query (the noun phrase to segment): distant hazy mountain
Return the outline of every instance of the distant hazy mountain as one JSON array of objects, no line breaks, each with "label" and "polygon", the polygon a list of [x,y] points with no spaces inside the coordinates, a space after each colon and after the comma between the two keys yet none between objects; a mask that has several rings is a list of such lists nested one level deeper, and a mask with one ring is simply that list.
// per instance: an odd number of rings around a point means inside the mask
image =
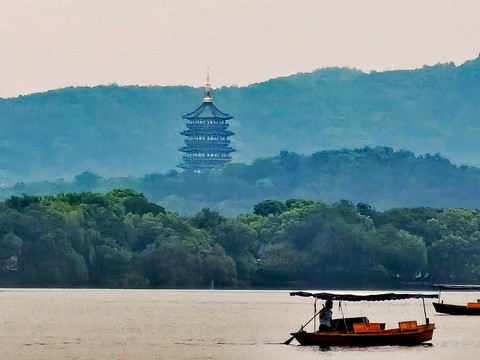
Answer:
[{"label": "distant hazy mountain", "polygon": [[[443,64],[410,71],[397,71],[364,73],[358,70],[331,68],[276,79],[246,87],[225,87],[214,91],[214,101],[219,109],[235,117],[231,122],[232,140],[234,162],[250,162],[259,157],[277,156],[282,149],[308,155],[317,151],[368,146],[387,146],[397,150],[406,149],[418,155],[438,153],[458,165],[464,164],[480,167],[480,58],[459,66]],[[75,175],[88,170],[103,177],[141,175],[173,169],[181,162],[181,154],[178,150],[184,140],[179,132],[185,127],[180,115],[197,109],[203,98],[203,90],[186,87],[121,87],[112,85],[89,88],[69,88],[10,99],[0,99],[0,185],[10,185],[18,181],[49,180],[60,178],[71,180]]]}]

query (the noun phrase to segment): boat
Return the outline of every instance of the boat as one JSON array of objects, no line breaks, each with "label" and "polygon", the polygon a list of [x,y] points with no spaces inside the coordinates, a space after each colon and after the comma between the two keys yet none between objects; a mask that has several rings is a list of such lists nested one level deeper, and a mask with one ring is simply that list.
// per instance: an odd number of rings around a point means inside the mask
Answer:
[{"label": "boat", "polygon": [[480,315],[480,298],[475,302],[468,302],[467,305],[461,305],[447,304],[440,300],[442,290],[474,290],[480,291],[480,285],[446,285],[443,284],[439,285],[433,285],[439,288],[438,302],[433,302],[433,305],[437,313],[441,313],[451,315]]},{"label": "boat", "polygon": [[[291,296],[313,297],[315,299],[314,304],[314,316],[296,332],[290,333],[292,337],[284,343],[289,344],[293,339],[297,340],[300,345],[312,345],[324,347],[337,346],[370,346],[393,345],[403,345],[410,346],[422,344],[432,339],[435,326],[435,324],[430,324],[426,315],[425,302],[424,298],[438,298],[437,294],[399,294],[393,293],[366,295],[334,294],[322,292],[320,293],[311,293],[302,291],[290,292]],[[425,320],[425,324],[417,324],[417,320],[400,321],[398,328],[388,329],[385,328],[385,323],[370,323],[367,317],[344,317],[341,305],[343,301],[375,301],[402,300],[405,299],[422,299],[424,308]],[[343,318],[331,320],[332,330],[320,332],[316,330],[315,320],[320,312],[316,310],[316,302],[319,300],[326,300],[339,301],[342,317]],[[313,332],[309,332],[305,330],[305,326],[309,324],[314,319]]]}]

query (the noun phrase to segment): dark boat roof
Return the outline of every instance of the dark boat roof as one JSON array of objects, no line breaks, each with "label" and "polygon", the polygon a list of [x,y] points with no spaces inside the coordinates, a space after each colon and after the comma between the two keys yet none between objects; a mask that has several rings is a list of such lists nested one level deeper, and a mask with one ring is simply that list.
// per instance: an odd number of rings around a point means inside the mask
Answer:
[{"label": "dark boat roof", "polygon": [[442,289],[459,290],[479,290],[480,292],[480,285],[464,285],[446,284],[436,284],[432,286]]},{"label": "dark boat roof", "polygon": [[398,300],[408,299],[431,298],[438,298],[438,295],[434,294],[419,294],[415,293],[405,294],[389,293],[379,294],[363,295],[341,294],[335,294],[323,292],[319,293],[313,293],[301,291],[297,291],[289,293],[292,296],[313,297],[317,299],[328,300],[351,301],[375,301]]}]

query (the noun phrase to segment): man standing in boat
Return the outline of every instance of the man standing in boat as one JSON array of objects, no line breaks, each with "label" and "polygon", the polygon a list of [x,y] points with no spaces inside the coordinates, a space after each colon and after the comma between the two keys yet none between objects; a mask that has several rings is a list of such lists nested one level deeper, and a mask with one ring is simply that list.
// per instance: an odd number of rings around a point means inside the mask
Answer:
[{"label": "man standing in boat", "polygon": [[331,322],[333,314],[333,313],[331,309],[333,308],[333,304],[332,300],[327,300],[324,307],[320,312],[319,315],[320,319],[320,323],[319,332],[332,331]]}]

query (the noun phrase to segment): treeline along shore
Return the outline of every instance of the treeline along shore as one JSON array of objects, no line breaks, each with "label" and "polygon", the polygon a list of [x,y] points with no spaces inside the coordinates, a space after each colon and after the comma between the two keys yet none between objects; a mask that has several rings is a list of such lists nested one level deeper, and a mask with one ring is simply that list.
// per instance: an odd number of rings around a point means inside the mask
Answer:
[{"label": "treeline along shore", "polygon": [[106,193],[65,193],[48,196],[13,196],[0,203],[0,286],[43,287],[160,288],[208,288],[213,280],[216,288],[337,288],[348,287],[365,288],[396,287],[416,284],[422,286],[440,282],[475,283],[480,280],[480,211],[470,209],[400,208],[379,212],[367,204],[342,200],[332,204],[296,199],[284,201],[266,200],[257,203],[251,212],[228,218],[206,207],[192,217],[183,217],[149,201],[140,193],[133,190],[114,190]]}]

